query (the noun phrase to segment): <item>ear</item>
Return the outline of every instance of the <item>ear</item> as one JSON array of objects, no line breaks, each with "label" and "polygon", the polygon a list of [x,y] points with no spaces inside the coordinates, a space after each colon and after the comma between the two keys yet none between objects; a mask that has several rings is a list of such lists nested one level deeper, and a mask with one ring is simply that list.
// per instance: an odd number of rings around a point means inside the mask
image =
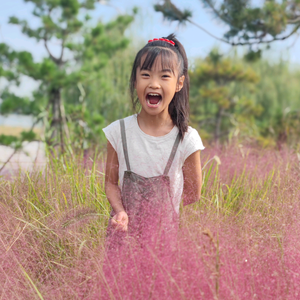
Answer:
[{"label": "ear", "polygon": [[174,91],[178,92],[183,88],[184,80],[185,80],[185,76],[183,74],[179,79],[177,84],[176,86],[176,90]]}]

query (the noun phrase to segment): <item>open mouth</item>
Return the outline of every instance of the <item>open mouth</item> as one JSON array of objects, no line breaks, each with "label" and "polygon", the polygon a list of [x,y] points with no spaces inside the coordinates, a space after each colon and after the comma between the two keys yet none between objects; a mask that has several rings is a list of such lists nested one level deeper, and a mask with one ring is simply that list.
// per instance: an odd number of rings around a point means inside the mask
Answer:
[{"label": "open mouth", "polygon": [[160,103],[162,99],[161,95],[157,93],[148,93],[146,97],[147,103],[149,107],[157,107]]}]

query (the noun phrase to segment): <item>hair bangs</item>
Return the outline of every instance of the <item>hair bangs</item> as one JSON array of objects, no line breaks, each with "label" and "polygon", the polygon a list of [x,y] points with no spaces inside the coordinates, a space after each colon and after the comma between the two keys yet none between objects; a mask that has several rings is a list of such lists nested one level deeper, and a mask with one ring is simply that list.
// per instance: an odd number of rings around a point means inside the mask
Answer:
[{"label": "hair bangs", "polygon": [[140,65],[141,70],[151,70],[153,66],[156,62],[158,57],[161,57],[160,61],[161,65],[161,70],[170,70],[175,76],[175,71],[178,67],[177,59],[174,59],[174,55],[176,58],[176,54],[171,51],[167,48],[159,47],[148,47],[150,48],[145,48],[145,53],[141,55],[141,60],[139,65]]}]

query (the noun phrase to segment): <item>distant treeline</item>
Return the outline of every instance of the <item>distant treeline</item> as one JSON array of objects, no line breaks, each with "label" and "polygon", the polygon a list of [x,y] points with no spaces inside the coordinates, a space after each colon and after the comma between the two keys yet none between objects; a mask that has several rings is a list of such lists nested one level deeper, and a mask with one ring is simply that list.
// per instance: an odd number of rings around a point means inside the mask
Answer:
[{"label": "distant treeline", "polygon": [[[300,68],[282,60],[272,61],[261,59],[255,62],[247,62],[239,57],[225,57],[217,49],[213,49],[207,57],[200,57],[194,60],[190,69],[191,86],[190,93],[190,101],[191,125],[198,129],[203,139],[208,143],[221,143],[234,140],[241,142],[257,143],[262,146],[274,146],[286,143],[295,146],[299,143],[300,129]],[[129,78],[136,50],[131,46],[116,53],[102,69],[92,68],[93,60],[84,67],[89,70],[89,76],[81,76],[81,81],[63,90],[62,95],[71,145],[78,149],[104,145],[105,138],[102,132],[102,128],[113,121],[133,113],[129,93]],[[2,144],[11,144],[16,138],[2,136]]]},{"label": "distant treeline", "polygon": [[[273,61],[262,59],[255,62],[247,62],[238,57],[224,57],[215,48],[207,57],[195,59],[190,70],[191,85],[190,98],[191,125],[198,129],[206,142],[214,142],[221,143],[233,139],[244,142],[257,143],[263,146],[272,146],[287,143],[295,146],[299,140],[300,130],[300,69],[283,60]],[[101,143],[105,141],[101,128],[117,119],[133,113],[128,90],[131,67],[136,50],[130,48],[120,52],[108,63],[106,67],[95,74],[93,80],[81,83],[86,95],[84,101],[87,108],[83,117],[79,112],[82,108],[80,88],[76,86],[63,95],[70,127],[77,128],[73,143],[79,142],[78,135],[83,139],[87,138],[94,143]],[[85,118],[86,128],[81,121],[78,126],[79,116]]]}]

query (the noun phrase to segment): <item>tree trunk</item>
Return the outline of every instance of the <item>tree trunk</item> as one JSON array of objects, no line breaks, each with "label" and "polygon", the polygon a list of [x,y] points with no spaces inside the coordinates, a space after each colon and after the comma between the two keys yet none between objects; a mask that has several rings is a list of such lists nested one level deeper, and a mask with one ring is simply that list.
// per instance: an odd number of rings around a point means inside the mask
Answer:
[{"label": "tree trunk", "polygon": [[220,108],[217,114],[216,119],[216,125],[215,129],[214,138],[215,141],[217,146],[219,145],[219,140],[221,129],[221,125],[222,117],[224,110],[223,108]]},{"label": "tree trunk", "polygon": [[61,109],[62,104],[61,101],[61,91],[62,90],[53,88],[50,92],[50,101],[52,108],[52,115],[51,126],[52,132],[50,140],[51,145],[56,149],[60,146],[62,154],[64,151],[64,140],[63,125],[63,121]]}]

